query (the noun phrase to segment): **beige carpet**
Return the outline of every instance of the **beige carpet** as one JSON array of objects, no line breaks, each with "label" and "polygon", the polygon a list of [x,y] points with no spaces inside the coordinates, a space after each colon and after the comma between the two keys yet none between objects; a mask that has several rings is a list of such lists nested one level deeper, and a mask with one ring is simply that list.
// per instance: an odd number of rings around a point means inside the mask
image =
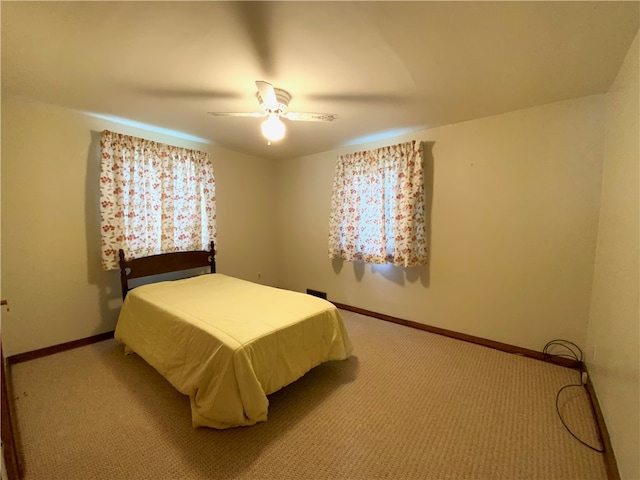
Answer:
[{"label": "beige carpet", "polygon": [[[269,420],[263,424],[223,431],[191,428],[188,399],[180,394],[137,355],[124,356],[122,346],[111,340],[12,366],[13,384],[26,480],[47,479],[211,479],[222,478],[263,479],[606,479],[603,456],[578,443],[562,426],[555,411],[555,394],[564,384],[576,382],[579,373],[568,369],[343,311],[343,316],[355,347],[354,355],[346,361],[321,365],[288,387],[270,396]],[[560,405],[567,422],[580,437],[597,446],[597,437],[585,390],[573,387],[563,394]]]}]

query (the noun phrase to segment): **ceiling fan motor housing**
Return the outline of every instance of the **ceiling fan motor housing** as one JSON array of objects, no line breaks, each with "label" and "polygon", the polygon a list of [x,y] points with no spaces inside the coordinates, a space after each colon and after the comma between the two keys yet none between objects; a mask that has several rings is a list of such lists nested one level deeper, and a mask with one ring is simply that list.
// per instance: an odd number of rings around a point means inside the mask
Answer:
[{"label": "ceiling fan motor housing", "polygon": [[277,104],[267,104],[262,97],[259,91],[256,94],[258,100],[260,105],[260,109],[264,112],[268,114],[283,115],[288,111],[288,106],[291,99],[290,93],[284,90],[278,88],[274,88]]}]

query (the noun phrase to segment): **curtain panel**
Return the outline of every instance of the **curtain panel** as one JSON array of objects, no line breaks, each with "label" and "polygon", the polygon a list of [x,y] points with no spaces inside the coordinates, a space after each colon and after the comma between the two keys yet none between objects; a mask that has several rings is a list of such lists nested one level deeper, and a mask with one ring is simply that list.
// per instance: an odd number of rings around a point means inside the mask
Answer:
[{"label": "curtain panel", "polygon": [[164,144],[108,131],[102,131],[101,136],[100,214],[102,242],[102,267],[106,270],[119,268],[118,250],[122,248],[128,259],[163,253],[192,250],[208,250],[211,241],[215,241],[216,231],[215,179],[209,153]]},{"label": "curtain panel", "polygon": [[361,261],[378,264],[391,263],[398,266],[411,267],[427,264],[426,220],[423,171],[424,167],[422,142],[411,141],[396,145],[338,156],[334,180],[330,219],[329,258],[340,258],[350,261]]}]

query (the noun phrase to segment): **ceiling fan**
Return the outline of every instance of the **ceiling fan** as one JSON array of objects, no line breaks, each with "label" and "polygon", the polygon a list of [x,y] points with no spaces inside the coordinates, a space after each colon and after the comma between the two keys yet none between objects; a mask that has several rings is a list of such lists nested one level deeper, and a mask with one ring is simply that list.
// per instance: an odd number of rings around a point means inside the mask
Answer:
[{"label": "ceiling fan", "polygon": [[285,124],[280,120],[283,118],[288,120],[297,121],[330,122],[339,117],[336,114],[318,113],[290,112],[288,108],[291,97],[290,93],[282,89],[276,88],[268,82],[262,81],[255,81],[258,90],[256,94],[259,104],[260,112],[208,112],[210,115],[217,116],[253,117],[254,118],[267,117],[261,126],[263,135],[267,138],[269,146],[272,141],[277,141],[283,138],[285,134],[286,128]]}]

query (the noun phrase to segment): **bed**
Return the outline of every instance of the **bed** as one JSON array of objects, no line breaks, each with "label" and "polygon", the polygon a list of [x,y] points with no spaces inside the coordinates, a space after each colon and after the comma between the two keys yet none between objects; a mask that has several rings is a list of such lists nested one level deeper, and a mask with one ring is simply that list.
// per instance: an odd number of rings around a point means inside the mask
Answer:
[{"label": "bed", "polygon": [[[352,345],[337,308],[328,301],[309,295],[253,283],[216,272],[214,244],[209,251],[179,252],[129,260],[120,252],[121,283],[124,300],[115,331],[115,338],[125,346],[126,353],[136,353],[159,372],[180,392],[190,397],[193,427],[204,426],[220,429],[250,425],[267,420],[268,395],[295,381],[312,368],[326,361],[346,359],[352,353]],[[130,288],[130,280],[152,275],[207,266],[209,273],[183,279],[153,283]]]}]

